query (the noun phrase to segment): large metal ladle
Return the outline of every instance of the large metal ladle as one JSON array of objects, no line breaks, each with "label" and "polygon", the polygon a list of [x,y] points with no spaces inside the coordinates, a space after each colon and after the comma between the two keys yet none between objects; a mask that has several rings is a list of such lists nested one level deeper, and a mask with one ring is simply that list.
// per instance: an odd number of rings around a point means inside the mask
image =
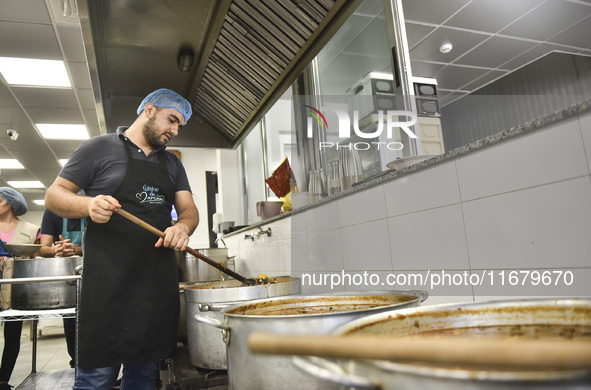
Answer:
[{"label": "large metal ladle", "polygon": [[[231,270],[210,258],[187,246],[186,251],[187,252],[200,259],[224,273],[246,285],[252,285],[256,284],[256,278],[247,278]],[[122,209],[118,209],[116,212],[123,217],[156,235],[164,239],[165,235],[163,232],[144,221]]]}]

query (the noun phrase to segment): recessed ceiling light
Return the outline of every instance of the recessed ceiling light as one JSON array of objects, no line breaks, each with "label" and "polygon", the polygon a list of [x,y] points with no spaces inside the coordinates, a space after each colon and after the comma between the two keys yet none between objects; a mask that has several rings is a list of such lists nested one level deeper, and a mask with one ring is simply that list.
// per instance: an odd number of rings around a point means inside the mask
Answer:
[{"label": "recessed ceiling light", "polygon": [[45,203],[44,199],[40,199],[42,200],[33,200],[33,204],[34,203],[38,205],[43,206],[45,205]]},{"label": "recessed ceiling light", "polygon": [[35,124],[42,136],[46,139],[74,140],[84,140],[89,138],[88,132],[85,125],[71,124]]},{"label": "recessed ceiling light", "polygon": [[24,167],[18,160],[14,159],[0,159],[0,169],[24,169]]},{"label": "recessed ceiling light", "polygon": [[7,184],[15,188],[45,188],[43,184],[39,181],[7,181]]},{"label": "recessed ceiling light", "polygon": [[0,57],[0,72],[9,85],[56,87],[72,87],[63,61],[57,60],[47,60],[22,58]]},{"label": "recessed ceiling light", "polygon": [[60,159],[58,160],[61,166],[64,167],[68,160],[69,159]]}]

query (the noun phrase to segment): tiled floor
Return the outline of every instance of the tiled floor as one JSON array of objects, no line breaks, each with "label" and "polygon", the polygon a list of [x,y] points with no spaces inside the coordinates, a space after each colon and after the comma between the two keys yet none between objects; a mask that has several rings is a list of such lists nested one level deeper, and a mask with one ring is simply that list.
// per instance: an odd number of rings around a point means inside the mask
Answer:
[{"label": "tiled floor", "polygon": [[[37,354],[36,363],[37,372],[55,370],[61,370],[68,369],[70,358],[67,352],[65,337],[63,331],[62,319],[39,320],[38,329]],[[24,323],[21,339],[21,347],[18,359],[10,381],[11,386],[17,387],[20,384],[30,375],[32,367],[32,346],[30,321]],[[4,327],[2,325],[0,333],[0,351],[2,351],[4,343],[3,332]]]}]

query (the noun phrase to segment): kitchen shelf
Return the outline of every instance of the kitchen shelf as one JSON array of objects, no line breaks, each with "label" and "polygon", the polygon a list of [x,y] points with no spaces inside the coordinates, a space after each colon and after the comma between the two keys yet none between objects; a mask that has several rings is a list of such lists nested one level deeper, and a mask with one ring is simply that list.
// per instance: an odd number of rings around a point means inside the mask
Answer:
[{"label": "kitchen shelf", "polygon": [[76,313],[75,308],[66,308],[62,309],[42,310],[17,310],[11,309],[0,311],[0,318],[5,321],[16,321],[35,320],[39,320],[57,318],[76,318]]},{"label": "kitchen shelf", "polygon": [[[0,319],[4,321],[24,321],[28,320],[32,321],[32,333],[33,337],[31,370],[31,374],[37,373],[36,361],[37,357],[37,325],[39,320],[55,318],[77,318],[76,306],[71,308],[56,309],[22,310],[8,309],[0,312]],[[78,305],[80,293],[80,275],[71,275],[69,276],[33,277],[23,278],[14,278],[0,279],[0,285],[5,284],[13,284],[36,283],[58,281],[76,281],[76,305]],[[78,337],[78,327],[76,323],[76,340]]]}]

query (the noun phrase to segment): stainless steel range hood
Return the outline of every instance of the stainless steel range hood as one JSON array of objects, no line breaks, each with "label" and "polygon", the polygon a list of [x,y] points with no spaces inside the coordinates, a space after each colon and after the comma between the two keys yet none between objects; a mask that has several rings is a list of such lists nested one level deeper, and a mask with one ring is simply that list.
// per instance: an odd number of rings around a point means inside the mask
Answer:
[{"label": "stainless steel range hood", "polygon": [[[145,95],[154,89],[165,87],[175,90],[185,96],[193,104],[194,116],[170,146],[185,146],[235,148],[289,86],[361,1],[331,0],[225,0],[221,1],[199,0],[79,0],[78,7],[95,96],[99,111],[102,133],[114,132],[118,125],[128,125],[136,118],[135,109]],[[194,52],[195,60],[188,72],[182,72],[177,65],[178,53],[183,50]]]}]

